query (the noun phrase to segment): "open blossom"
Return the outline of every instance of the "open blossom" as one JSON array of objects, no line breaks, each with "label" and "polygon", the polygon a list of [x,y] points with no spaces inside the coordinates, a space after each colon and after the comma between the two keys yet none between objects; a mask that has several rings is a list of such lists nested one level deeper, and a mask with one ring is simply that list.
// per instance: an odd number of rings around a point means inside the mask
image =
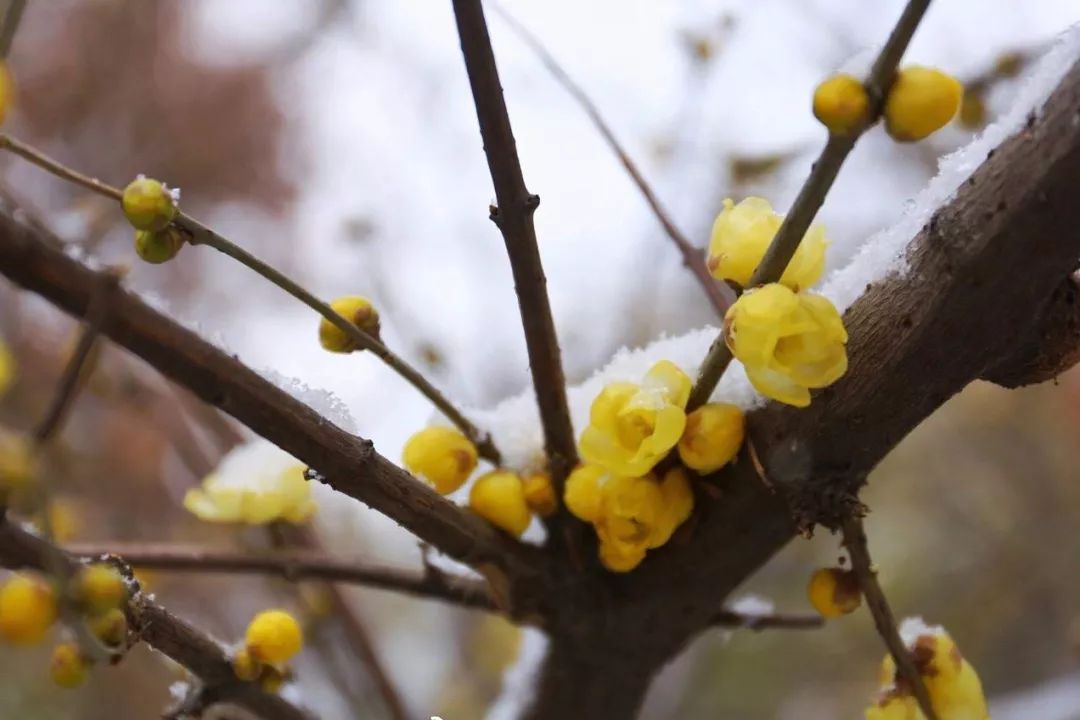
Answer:
[{"label": "open blossom", "polygon": [[[974,668],[961,654],[954,640],[941,627],[929,627],[917,619],[908,619],[903,622],[900,629],[906,644],[911,651],[933,707],[940,720],[989,720],[989,713],[980,680]],[[895,663],[890,655],[885,655],[880,671],[881,693],[877,701],[865,713],[866,720],[925,720],[916,702],[903,682],[898,678]]]},{"label": "open blossom", "polygon": [[607,385],[594,400],[590,410],[590,423],[580,437],[579,452],[586,462],[602,466],[615,475],[635,477],[644,475],[678,443],[686,424],[685,408],[691,388],[690,378],[672,362],[662,359],[648,371],[641,385],[619,382]]},{"label": "open blossom", "polygon": [[264,524],[280,520],[298,524],[309,519],[316,507],[311,497],[310,485],[304,477],[304,467],[290,456],[266,441],[258,440],[239,447],[227,454],[217,469],[203,480],[201,487],[190,490],[184,498],[184,507],[204,521],[258,524]]},{"label": "open blossom", "polygon": [[[762,260],[771,242],[782,224],[783,217],[775,212],[767,200],[759,197],[748,197],[736,205],[730,198],[724,200],[724,209],[715,220],[712,230],[707,263],[713,277],[733,282],[744,288],[748,286],[755,270]],[[807,231],[779,282],[797,292],[811,286],[819,280],[824,270],[826,248],[829,244],[821,225],[812,225]]]},{"label": "open blossom", "polygon": [[773,283],[745,293],[730,307],[725,317],[726,341],[733,354],[745,367],[749,380],[758,391],[775,400],[798,407],[810,405],[810,390],[826,387],[841,377],[847,370],[846,332],[839,314],[831,302],[822,296],[807,294],[796,294],[783,285]]},{"label": "open blossom", "polygon": [[691,514],[694,503],[693,491],[685,471],[680,468],[671,469],[661,481],[653,474],[637,477],[614,475],[597,465],[582,465],[568,477],[565,495],[566,506],[574,515],[593,524],[600,542],[600,558],[605,567],[614,572],[628,572],[640,564],[647,552],[668,542],[675,531]]}]

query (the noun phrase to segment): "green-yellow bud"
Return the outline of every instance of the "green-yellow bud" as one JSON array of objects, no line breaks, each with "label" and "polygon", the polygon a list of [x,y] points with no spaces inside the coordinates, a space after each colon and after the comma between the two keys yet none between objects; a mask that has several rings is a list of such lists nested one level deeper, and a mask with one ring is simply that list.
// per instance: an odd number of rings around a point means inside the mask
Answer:
[{"label": "green-yellow bud", "polygon": [[183,233],[175,227],[170,226],[160,231],[138,230],[135,234],[135,250],[139,257],[146,262],[154,264],[159,264],[169,261],[177,255],[185,243],[185,239]]},{"label": "green-yellow bud", "polygon": [[122,199],[123,211],[128,220],[137,230],[158,231],[165,229],[176,216],[179,191],[168,189],[162,182],[140,175],[124,189]]}]

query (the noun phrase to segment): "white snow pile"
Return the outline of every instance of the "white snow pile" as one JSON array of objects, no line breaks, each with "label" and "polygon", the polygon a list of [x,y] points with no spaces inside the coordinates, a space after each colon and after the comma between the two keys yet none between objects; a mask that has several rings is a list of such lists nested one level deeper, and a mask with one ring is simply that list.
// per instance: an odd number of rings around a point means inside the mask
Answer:
[{"label": "white snow pile", "polygon": [[903,642],[907,648],[914,649],[916,643],[919,638],[925,636],[946,636],[947,633],[943,627],[939,625],[932,626],[927,624],[922,617],[916,616],[906,618],[899,624],[898,631]]},{"label": "white snow pile", "polygon": [[[910,239],[927,223],[932,215],[985,159],[988,152],[1022,127],[1031,112],[1038,111],[1068,69],[1080,58],[1080,24],[1065,32],[1027,77],[1011,110],[990,126],[970,144],[940,160],[938,175],[906,206],[904,215],[894,224],[869,238],[847,265],[832,273],[818,290],[844,312],[870,284],[893,273],[904,272],[903,251]],[[661,359],[672,360],[693,378],[712,341],[718,336],[719,328],[710,325],[677,337],[663,338],[637,350],[622,349],[589,379],[567,389],[573,423],[577,432],[587,425],[589,406],[604,385],[617,381],[639,382],[650,366]],[[543,459],[543,437],[532,389],[486,409],[469,409],[466,414],[482,427],[489,428],[508,465],[519,468],[536,467]],[[732,403],[748,411],[764,404],[764,399],[752,388],[740,364],[733,363],[711,398]]]},{"label": "white snow pile", "polygon": [[532,700],[536,685],[535,679],[547,651],[548,637],[541,632],[531,628],[524,628],[521,648],[514,664],[504,673],[501,691],[488,710],[487,720],[515,720],[521,716],[524,710]]},{"label": "white snow pile", "polygon": [[307,405],[317,412],[324,418],[346,432],[356,434],[357,430],[356,423],[345,402],[335,394],[327,390],[310,387],[299,379],[287,376],[269,368],[264,368],[258,371],[261,376],[297,400]]}]

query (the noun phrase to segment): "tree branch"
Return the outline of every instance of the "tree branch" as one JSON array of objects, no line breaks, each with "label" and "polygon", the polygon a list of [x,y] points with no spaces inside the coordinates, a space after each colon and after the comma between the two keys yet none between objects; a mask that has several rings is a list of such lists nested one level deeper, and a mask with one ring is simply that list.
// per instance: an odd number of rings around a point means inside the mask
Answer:
[{"label": "tree branch", "polygon": [[[910,0],[876,59],[864,84],[871,101],[867,123],[845,135],[830,135],[828,141],[778,230],[761,262],[748,282],[750,288],[779,280],[830,190],[842,165],[860,137],[879,117],[889,88],[894,80],[897,66],[931,0]],[[711,346],[700,370],[687,405],[688,412],[706,403],[732,359],[722,330]]]},{"label": "tree branch", "polygon": [[900,635],[893,614],[877,578],[876,570],[873,568],[862,519],[854,515],[842,524],[843,544],[848,550],[856,576],[877,630],[896,664],[897,671],[909,687],[927,720],[937,720],[937,716],[922,678],[910,652]]},{"label": "tree branch", "polygon": [[682,257],[683,265],[691,271],[718,316],[721,320],[731,302],[732,293],[711,276],[705,262],[703,250],[695,246],[675,224],[638,167],[618,140],[595,104],[584,90],[566,71],[541,41],[501,5],[494,2],[492,6],[495,11],[527,47],[531,49],[553,77],[581,107],[609,147],[615,154],[665,232],[674,244]]},{"label": "tree branch", "polygon": [[712,624],[718,627],[735,628],[743,628],[755,631],[760,631],[768,629],[789,629],[793,630],[818,629],[824,626],[824,620],[820,615],[774,614],[760,614],[746,613],[729,610],[723,610],[714,616]]},{"label": "tree branch", "polygon": [[0,60],[6,59],[9,54],[16,33],[28,0],[8,0],[3,19],[0,25]]},{"label": "tree branch", "polygon": [[[345,319],[325,303],[283,273],[244,250],[186,213],[178,212],[174,224],[187,232],[191,244],[208,246],[235,260],[269,281],[315,311],[345,334],[359,347],[371,352],[426,397],[477,446],[479,454],[495,464],[500,463],[500,456],[489,435],[475,426],[421,373],[392,351],[379,340]],[[32,147],[0,132],[0,147],[61,178],[116,201],[122,201],[122,191],[99,180],[82,174],[49,157]]]},{"label": "tree branch", "polygon": [[272,555],[256,556],[181,545],[145,543],[96,543],[69,545],[65,550],[86,559],[94,559],[113,554],[134,567],[175,572],[274,575],[289,581],[312,580],[346,583],[402,593],[423,599],[435,600],[476,609],[496,611],[496,605],[485,583],[440,573],[423,573],[353,560],[334,559],[317,552],[277,552]]},{"label": "tree branch", "polygon": [[[227,412],[256,432],[318,471],[318,479],[382,512],[440,550],[483,572],[497,571],[514,579],[537,580],[544,572],[543,553],[508,538],[481,519],[457,507],[374,451],[371,442],[346,433],[239,362],[119,287],[108,296],[108,310],[102,333],[153,365],[167,377],[189,389],[205,401]],[[82,315],[103,276],[45,242],[38,232],[14,219],[10,210],[0,209],[0,272],[22,286],[36,292],[71,314]]]},{"label": "tree branch", "polygon": [[[237,681],[228,657],[220,644],[150,600],[140,592],[134,595],[125,608],[129,626],[138,638],[182,665],[199,678],[209,688],[215,688],[215,700],[232,703],[246,708],[265,720],[311,720],[308,715],[280,697],[264,693],[254,685]],[[4,520],[0,520],[0,565],[13,569],[28,568],[46,570],[50,556],[59,556],[66,564],[68,574],[81,566],[81,562],[38,537]]]},{"label": "tree branch", "polygon": [[502,233],[509,258],[520,309],[534,387],[545,437],[545,448],[557,493],[561,498],[564,479],[577,460],[576,447],[568,406],[559,346],[550,306],[532,215],[539,203],[538,196],[530,194],[526,188],[483,11],[481,0],[453,0],[453,8],[486,155],[498,205],[491,209],[491,217]]}]

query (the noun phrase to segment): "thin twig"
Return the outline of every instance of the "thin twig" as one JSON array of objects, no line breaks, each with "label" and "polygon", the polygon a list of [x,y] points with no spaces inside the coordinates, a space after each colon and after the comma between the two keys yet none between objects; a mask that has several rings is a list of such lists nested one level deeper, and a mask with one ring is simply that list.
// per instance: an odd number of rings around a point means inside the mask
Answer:
[{"label": "thin twig", "polygon": [[85,558],[116,555],[134,567],[165,571],[273,575],[292,581],[312,579],[361,585],[477,609],[495,611],[496,606],[484,582],[452,577],[445,574],[423,573],[358,561],[337,560],[318,553],[306,552],[278,553],[266,556],[255,556],[180,545],[145,543],[97,543],[69,545],[67,551]]},{"label": "thin twig", "polygon": [[865,532],[861,518],[852,516],[842,525],[843,543],[849,552],[853,570],[856,574],[877,630],[892,657],[901,676],[905,679],[927,720],[937,720],[930,698],[910,651],[900,636],[894,617],[879,583],[870,556]]},{"label": "thin twig", "polygon": [[0,28],[0,60],[8,58],[14,38],[19,26],[22,16],[27,4],[28,0],[8,0],[8,2]]},{"label": "thin twig", "polygon": [[[831,135],[750,281],[748,287],[754,287],[779,280],[830,190],[843,163],[860,137],[879,117],[887,92],[895,77],[897,66],[931,0],[909,0],[897,24],[876,59],[864,84],[872,102],[868,120],[863,126],[845,135]],[[703,363],[687,404],[688,412],[706,403],[732,359],[722,331],[712,344]]]},{"label": "thin twig", "polygon": [[[311,720],[308,715],[281,697],[263,692],[254,684],[238,681],[222,645],[140,593],[136,593],[124,608],[129,626],[137,638],[176,661],[202,680],[208,688],[213,688],[215,699],[245,707],[264,720]],[[81,560],[68,554],[39,537],[9,522],[0,519],[0,566],[14,569],[25,568],[48,570],[48,558],[52,556],[61,558],[69,574],[81,566]]]},{"label": "thin twig", "polygon": [[494,10],[528,48],[535,53],[542,64],[579,105],[616,156],[638,189],[665,232],[675,245],[682,257],[683,263],[692,273],[719,317],[723,317],[731,301],[728,296],[726,286],[722,288],[710,274],[706,265],[702,249],[694,246],[682,231],[678,228],[637,165],[619,141],[593,101],[579,84],[571,77],[542,42],[526,27],[498,3],[491,3]]},{"label": "thin twig", "polygon": [[[500,463],[500,456],[490,436],[471,423],[454,405],[417,370],[376,339],[337,313],[327,304],[285,275],[241,248],[186,213],[179,212],[174,223],[191,235],[191,244],[209,246],[239,262],[302,302],[343,332],[358,346],[370,351],[430,400],[455,425],[476,445],[481,456],[496,464]],[[0,132],[0,147],[13,153],[57,176],[119,202],[122,198],[122,191],[99,180],[82,174],[45,155],[36,149]]]},{"label": "thin twig", "polygon": [[452,0],[463,55],[497,202],[491,209],[491,217],[503,235],[515,284],[533,381],[545,438],[545,449],[558,495],[561,496],[563,481],[577,459],[558,341],[551,311],[533,220],[540,199],[526,188],[483,10],[481,0]]}]

